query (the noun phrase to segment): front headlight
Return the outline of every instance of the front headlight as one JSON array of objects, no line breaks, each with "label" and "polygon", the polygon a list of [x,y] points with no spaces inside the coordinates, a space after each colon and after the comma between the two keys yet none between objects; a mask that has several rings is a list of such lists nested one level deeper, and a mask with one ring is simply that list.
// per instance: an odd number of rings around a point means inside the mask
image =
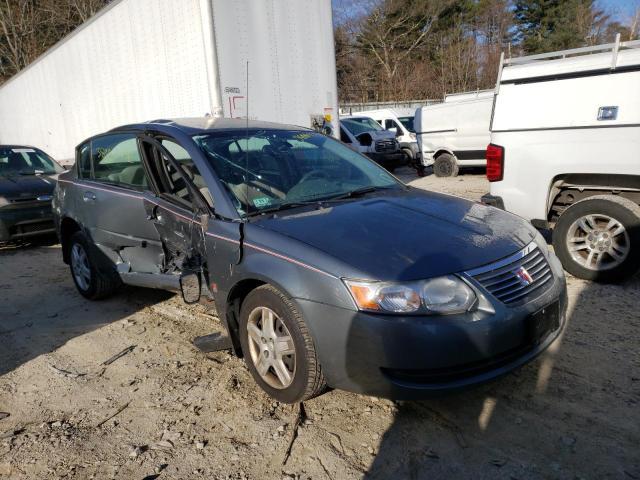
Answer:
[{"label": "front headlight", "polygon": [[423,281],[402,283],[359,281],[361,280],[344,280],[358,308],[364,311],[387,313],[417,313],[446,315],[465,312],[471,309],[476,303],[476,296],[473,290],[458,277],[451,275]]},{"label": "front headlight", "polygon": [[10,202],[5,197],[1,196],[0,197],[0,207],[3,207],[9,204]]},{"label": "front headlight", "polygon": [[416,138],[416,133],[410,132],[409,135],[411,139],[415,141],[417,137]]}]

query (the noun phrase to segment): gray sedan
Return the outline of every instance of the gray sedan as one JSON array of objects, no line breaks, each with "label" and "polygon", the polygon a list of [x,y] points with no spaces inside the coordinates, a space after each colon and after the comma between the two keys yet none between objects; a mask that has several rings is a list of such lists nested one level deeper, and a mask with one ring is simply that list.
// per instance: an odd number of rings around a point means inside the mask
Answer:
[{"label": "gray sedan", "polygon": [[237,355],[243,356],[258,386],[281,402],[296,402],[316,396],[330,387],[397,399],[413,399],[467,387],[493,379],[522,365],[539,355],[559,334],[565,321],[566,289],[562,268],[538,232],[519,217],[478,203],[408,187],[373,162],[334,139],[299,127],[226,119],[187,119],[128,125],[89,139],[77,147],[75,168],[60,176],[54,200],[54,211],[65,260],[80,294],[92,300],[112,294],[122,283],[180,291],[187,302],[214,301]]}]

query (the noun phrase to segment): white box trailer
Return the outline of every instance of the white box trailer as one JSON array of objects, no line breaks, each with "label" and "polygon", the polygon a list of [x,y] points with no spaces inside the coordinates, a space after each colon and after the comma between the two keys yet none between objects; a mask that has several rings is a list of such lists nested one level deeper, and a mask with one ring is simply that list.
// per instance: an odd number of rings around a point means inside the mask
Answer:
[{"label": "white box trailer", "polygon": [[337,90],[331,6],[330,0],[114,0],[111,4],[56,45],[0,88],[0,143],[34,145],[63,161],[73,158],[75,146],[87,137],[123,124],[162,118],[214,116],[243,117],[248,114],[250,118],[319,128],[327,125],[337,132]]},{"label": "white box trailer", "polygon": [[484,202],[502,207],[527,219],[539,228],[552,228],[554,249],[568,271],[581,278],[606,281],[620,280],[640,269],[640,41],[620,42],[615,43],[503,60],[498,81],[491,130],[491,141],[487,153],[487,175],[491,183],[491,194],[482,198]]},{"label": "white box trailer", "polygon": [[424,166],[433,165],[434,173],[438,176],[456,176],[460,167],[481,167],[486,165],[485,154],[486,148],[490,138],[489,128],[493,101],[493,91],[482,91],[448,95],[443,103],[421,107],[416,110],[414,121],[418,144],[421,153]]}]

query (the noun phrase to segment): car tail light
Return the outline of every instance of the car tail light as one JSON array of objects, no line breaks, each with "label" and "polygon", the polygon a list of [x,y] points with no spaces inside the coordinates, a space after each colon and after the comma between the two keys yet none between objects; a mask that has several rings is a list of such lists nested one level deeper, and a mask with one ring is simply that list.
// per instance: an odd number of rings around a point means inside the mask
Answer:
[{"label": "car tail light", "polygon": [[486,151],[486,161],[487,159],[486,171],[487,179],[491,182],[501,181],[503,179],[504,169],[504,147],[497,145],[489,144]]}]

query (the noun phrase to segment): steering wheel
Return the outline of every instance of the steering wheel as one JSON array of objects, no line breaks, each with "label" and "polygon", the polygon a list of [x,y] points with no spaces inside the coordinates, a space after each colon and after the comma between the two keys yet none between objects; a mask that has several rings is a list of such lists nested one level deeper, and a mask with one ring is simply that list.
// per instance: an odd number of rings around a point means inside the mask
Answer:
[{"label": "steering wheel", "polygon": [[325,172],[321,170],[312,170],[304,175],[302,177],[298,182],[298,185],[303,183],[311,179],[327,179],[329,178]]}]

